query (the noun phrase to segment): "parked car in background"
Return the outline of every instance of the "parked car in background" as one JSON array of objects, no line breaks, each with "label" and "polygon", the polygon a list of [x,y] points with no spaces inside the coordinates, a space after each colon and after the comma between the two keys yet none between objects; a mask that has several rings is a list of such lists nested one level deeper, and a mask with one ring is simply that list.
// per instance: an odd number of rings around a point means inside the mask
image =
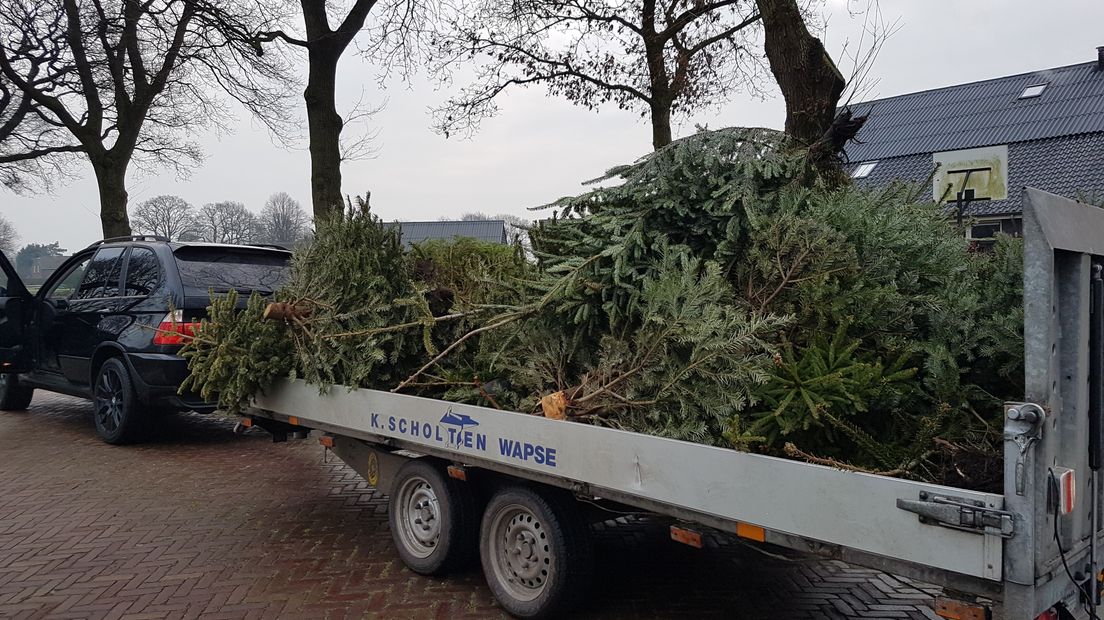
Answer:
[{"label": "parked car in background", "polygon": [[188,368],[179,351],[205,314],[211,296],[230,292],[270,294],[286,280],[291,252],[278,247],[196,243],[175,243],[157,236],[133,236],[100,241],[70,257],[32,296],[5,255],[0,255],[0,411],[27,409],[35,388],[92,399],[97,433],[110,444],[136,441],[161,412],[187,410],[211,411],[215,405],[178,392]]}]

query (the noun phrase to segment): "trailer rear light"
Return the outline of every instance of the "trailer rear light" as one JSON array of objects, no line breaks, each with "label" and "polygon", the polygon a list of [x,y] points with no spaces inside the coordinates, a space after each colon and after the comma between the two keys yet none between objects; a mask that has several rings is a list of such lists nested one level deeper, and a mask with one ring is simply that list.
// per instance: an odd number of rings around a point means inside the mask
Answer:
[{"label": "trailer rear light", "polygon": [[1037,616],[1035,620],[1058,620],[1060,616],[1057,610],[1052,608],[1043,612]]},{"label": "trailer rear light", "polygon": [[185,322],[182,310],[176,310],[166,314],[158,326],[153,339],[153,345],[183,345],[191,340],[199,326],[200,322]]},{"label": "trailer rear light", "polygon": [[1062,514],[1067,515],[1072,513],[1074,509],[1076,497],[1076,486],[1074,470],[1069,470],[1059,475],[1059,482],[1060,496],[1059,507]]},{"label": "trailer rear light", "polygon": [[1050,469],[1050,478],[1048,488],[1048,507],[1052,513],[1067,515],[1072,513],[1076,504],[1076,483],[1075,470],[1066,468],[1055,467]]}]

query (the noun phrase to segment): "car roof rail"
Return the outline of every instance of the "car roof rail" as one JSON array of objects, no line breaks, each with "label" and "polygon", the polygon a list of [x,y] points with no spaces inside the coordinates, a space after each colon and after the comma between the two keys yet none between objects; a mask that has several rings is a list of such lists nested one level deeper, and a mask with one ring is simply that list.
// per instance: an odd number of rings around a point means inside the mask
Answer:
[{"label": "car roof rail", "polygon": [[122,236],[109,238],[94,242],[90,247],[93,247],[108,243],[127,241],[147,241],[170,242],[170,239],[164,236],[158,235],[129,235],[127,236]]}]

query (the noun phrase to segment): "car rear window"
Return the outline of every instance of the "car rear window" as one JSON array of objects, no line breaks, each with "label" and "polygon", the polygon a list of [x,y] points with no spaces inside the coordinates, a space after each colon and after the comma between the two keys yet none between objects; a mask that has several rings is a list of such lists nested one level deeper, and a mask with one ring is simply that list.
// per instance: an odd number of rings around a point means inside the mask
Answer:
[{"label": "car rear window", "polygon": [[206,295],[210,292],[223,293],[233,290],[244,292],[256,291],[270,293],[280,287],[288,278],[290,254],[273,251],[195,247],[184,247],[176,250],[175,254],[185,295]]}]

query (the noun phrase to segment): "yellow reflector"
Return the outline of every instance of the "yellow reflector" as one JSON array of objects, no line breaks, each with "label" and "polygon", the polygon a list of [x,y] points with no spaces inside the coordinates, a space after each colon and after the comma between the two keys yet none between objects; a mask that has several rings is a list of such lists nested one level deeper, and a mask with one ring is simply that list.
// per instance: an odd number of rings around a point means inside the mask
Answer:
[{"label": "yellow reflector", "polygon": [[737,535],[740,537],[761,542],[765,542],[765,529],[760,527],[740,522],[737,522]]},{"label": "yellow reflector", "polygon": [[299,419],[295,416],[289,416],[288,420],[290,425],[298,426],[299,424]]}]

